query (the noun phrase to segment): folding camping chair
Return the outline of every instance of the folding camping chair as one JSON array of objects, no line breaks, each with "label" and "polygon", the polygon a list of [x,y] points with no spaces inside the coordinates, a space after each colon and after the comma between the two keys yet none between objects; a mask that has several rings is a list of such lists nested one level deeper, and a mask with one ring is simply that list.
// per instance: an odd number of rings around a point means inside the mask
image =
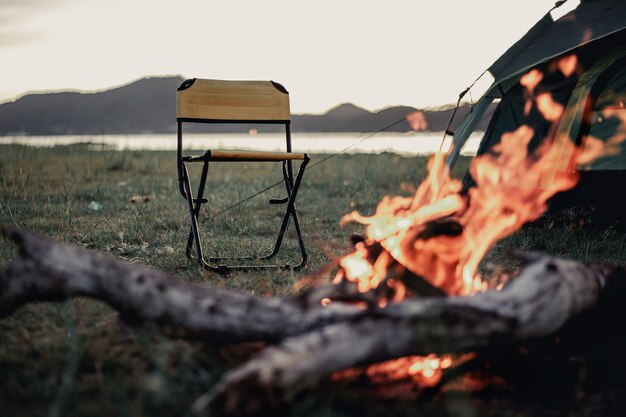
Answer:
[{"label": "folding camping chair", "polygon": [[[307,255],[296,209],[295,202],[305,169],[310,159],[308,155],[303,153],[292,153],[291,143],[289,94],[283,86],[271,81],[229,81],[198,79],[185,80],[178,88],[177,96],[178,151],[177,152],[179,189],[188,204],[191,224],[187,242],[186,253],[189,258],[194,246],[198,262],[206,269],[224,274],[233,269],[286,268],[300,269],[307,264]],[[286,206],[274,248],[268,255],[257,257],[235,257],[231,258],[211,257],[206,260],[203,254],[198,221],[201,206],[209,201],[203,196],[210,162],[253,162],[282,162],[282,173],[287,196],[280,199],[270,199],[269,204],[285,204]],[[234,151],[230,150],[208,150],[201,155],[195,156],[183,155],[183,123],[284,124],[287,152]],[[290,218],[293,222],[302,259],[298,264],[272,265],[234,265],[214,264],[221,261],[233,262],[252,259],[269,260],[279,252]],[[197,194],[193,195],[187,164],[202,163],[202,169]],[[295,177],[293,171],[293,161],[301,161]]]}]

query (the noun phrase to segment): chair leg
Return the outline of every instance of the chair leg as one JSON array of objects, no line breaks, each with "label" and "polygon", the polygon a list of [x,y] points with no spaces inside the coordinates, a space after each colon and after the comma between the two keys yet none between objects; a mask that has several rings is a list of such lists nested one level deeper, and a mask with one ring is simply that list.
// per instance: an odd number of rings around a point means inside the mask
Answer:
[{"label": "chair leg", "polygon": [[[188,250],[190,246],[195,240],[195,247],[197,255],[199,259],[202,257],[202,251],[201,242],[199,238],[199,234],[197,220],[197,216],[195,215],[195,211],[193,199],[193,195],[191,191],[191,186],[190,182],[189,175],[186,165],[183,164],[183,179],[182,177],[185,192],[187,196],[187,200],[189,208],[190,217],[191,223],[191,232],[190,230],[191,238],[187,244]],[[189,251],[187,251],[187,252],[189,256]]]},{"label": "chair leg", "polygon": [[227,270],[222,266],[213,266],[208,264],[203,257],[203,252],[199,233],[198,218],[200,207],[202,203],[203,194],[206,182],[206,178],[208,170],[208,163],[206,160],[203,167],[201,180],[196,199],[194,199],[191,189],[191,185],[187,168],[185,164],[183,164],[183,181],[188,203],[191,223],[191,229],[187,244],[187,253],[189,254],[191,245],[195,242],[195,246],[198,262],[202,265],[204,269],[214,271],[220,273],[227,273]]},{"label": "chair leg", "polygon": [[[191,196],[191,201],[196,204],[189,210],[192,210],[197,224],[200,212],[201,205],[204,201],[203,196],[206,184],[206,180],[208,172],[208,161],[204,161],[203,167],[199,186],[196,199]],[[194,235],[193,228],[190,228],[190,230],[187,243],[186,252],[187,257],[190,257],[193,246],[194,239],[195,239]],[[190,182],[188,176],[188,172],[185,165],[185,175],[189,184],[189,188],[191,188]],[[201,251],[198,255],[199,258],[203,258],[202,257]],[[199,235],[199,230],[197,227],[198,233]]]},{"label": "chair leg", "polygon": [[[274,257],[279,251],[282,244],[283,238],[288,226],[289,217],[288,208],[284,214],[276,241],[273,250],[267,255],[259,257],[264,260],[268,260]],[[289,203],[292,193],[293,185],[291,179],[294,177],[289,175],[289,169],[286,161],[282,161],[282,169],[283,179],[286,189],[287,193],[287,197],[279,202],[283,203]],[[272,204],[272,201],[269,202]]]},{"label": "chair leg", "polygon": [[301,163],[296,176],[295,182],[293,182],[293,174],[291,171],[291,166],[287,165],[286,161],[283,162],[283,175],[286,189],[288,196],[288,204],[283,218],[278,236],[273,251],[268,255],[261,258],[263,259],[269,259],[276,255],[280,249],[289,223],[289,218],[293,219],[295,228],[302,257],[301,262],[292,268],[297,270],[305,266],[308,260],[302,234],[296,209],[295,202],[305,168],[309,161],[308,157]]},{"label": "chair leg", "polygon": [[291,209],[291,216],[292,216],[302,257],[301,262],[297,265],[295,265],[293,269],[298,270],[306,266],[308,260],[308,256],[306,250],[297,212],[295,204],[295,199],[301,183],[305,168],[309,161],[308,155],[307,157],[300,166],[296,176],[295,184],[293,184],[293,189],[292,195],[290,199]]},{"label": "chair leg", "polygon": [[301,254],[302,257],[301,262],[293,267],[294,270],[298,270],[302,268],[307,264],[308,260],[308,256],[305,248],[303,236],[301,230],[297,213],[295,206],[293,211],[292,216]]}]

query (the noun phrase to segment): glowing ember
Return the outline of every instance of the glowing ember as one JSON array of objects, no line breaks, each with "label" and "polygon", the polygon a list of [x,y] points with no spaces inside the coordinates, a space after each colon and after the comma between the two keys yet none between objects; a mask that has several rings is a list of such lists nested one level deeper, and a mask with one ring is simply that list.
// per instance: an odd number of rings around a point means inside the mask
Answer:
[{"label": "glowing ember", "polygon": [[454,359],[449,355],[443,355],[441,358],[431,354],[427,356],[410,356],[388,361],[381,362],[367,367],[365,370],[361,370],[353,368],[340,371],[332,375],[332,380],[351,379],[355,379],[362,375],[366,375],[370,381],[376,384],[385,384],[409,381],[421,388],[428,388],[437,385],[441,380],[444,371],[456,364],[462,364],[475,357],[475,354],[466,354]]},{"label": "glowing ember", "polygon": [[452,360],[449,355],[445,355],[440,358],[432,354],[425,357],[412,357],[416,360],[408,369],[409,374],[415,376],[419,377],[421,381],[427,380],[427,386],[436,383],[441,379],[441,370],[449,368],[452,364]]},{"label": "glowing ember", "polygon": [[444,370],[451,367],[453,362],[449,355],[444,355],[440,358],[432,354],[427,356],[413,356],[405,357],[394,360],[382,362],[368,367],[365,372],[369,379],[376,383],[386,383],[405,380],[410,380],[417,384],[423,388],[431,387],[440,382]]}]

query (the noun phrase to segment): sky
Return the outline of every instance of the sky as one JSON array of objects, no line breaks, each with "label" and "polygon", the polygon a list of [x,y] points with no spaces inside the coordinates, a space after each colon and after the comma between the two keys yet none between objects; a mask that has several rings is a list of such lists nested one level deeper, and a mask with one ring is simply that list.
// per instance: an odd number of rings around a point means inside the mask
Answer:
[{"label": "sky", "polygon": [[554,5],[554,0],[237,0],[0,0],[0,102],[12,101],[28,92],[55,91],[98,91],[125,84],[146,76],[182,75],[187,78],[272,80],[282,83],[290,92],[292,113],[320,113],[340,103],[350,102],[372,111],[397,104],[423,108],[453,103],[464,89]]}]

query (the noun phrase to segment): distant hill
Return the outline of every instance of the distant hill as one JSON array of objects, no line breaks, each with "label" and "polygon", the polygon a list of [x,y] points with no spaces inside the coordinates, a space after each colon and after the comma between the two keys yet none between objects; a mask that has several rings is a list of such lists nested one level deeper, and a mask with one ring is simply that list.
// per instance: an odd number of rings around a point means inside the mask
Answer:
[{"label": "distant hill", "polygon": [[[0,104],[0,135],[23,134],[32,135],[102,134],[172,133],[176,131],[175,111],[176,101],[175,94],[177,86],[183,81],[183,77],[154,77],[141,79],[126,85],[105,91],[93,93],[62,92],[56,93],[28,94],[12,102]],[[394,123],[417,109],[410,107],[398,106],[372,112],[346,102],[321,115],[292,115],[292,132],[372,132]],[[429,130],[440,131],[444,129],[453,109],[424,111]],[[246,132],[251,126],[218,125],[189,126],[190,131],[199,130],[215,132]],[[403,121],[391,127],[389,131],[410,131],[408,123]],[[462,106],[456,118],[457,122],[470,110],[468,106]],[[261,131],[275,131],[277,126],[265,125],[257,128]]]},{"label": "distant hill", "polygon": [[178,77],[146,78],[118,88],[96,93],[74,93],[64,92],[26,95],[15,101],[0,105],[0,134],[6,135],[12,132],[20,132],[31,135],[94,134],[144,133],[149,132],[175,132],[175,92],[182,79]]}]

